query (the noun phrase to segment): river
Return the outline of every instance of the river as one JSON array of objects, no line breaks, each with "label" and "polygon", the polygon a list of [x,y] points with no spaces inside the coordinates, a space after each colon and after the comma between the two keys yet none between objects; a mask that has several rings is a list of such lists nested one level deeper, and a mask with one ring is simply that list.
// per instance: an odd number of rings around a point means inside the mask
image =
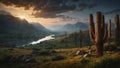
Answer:
[{"label": "river", "polygon": [[[43,37],[45,38],[38,39],[40,40],[30,42],[28,45],[32,45],[40,43],[44,41],[55,39],[55,37],[54,36],[56,35],[50,35],[48,36]],[[22,45],[23,47],[27,45]]]}]

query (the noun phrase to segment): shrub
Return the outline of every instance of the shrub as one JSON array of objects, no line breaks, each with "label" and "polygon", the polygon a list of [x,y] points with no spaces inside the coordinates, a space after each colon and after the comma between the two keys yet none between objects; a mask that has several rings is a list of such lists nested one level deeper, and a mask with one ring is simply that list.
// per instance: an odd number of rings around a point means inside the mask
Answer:
[{"label": "shrub", "polygon": [[117,50],[117,46],[112,45],[108,45],[104,47],[104,50],[107,51],[113,51]]},{"label": "shrub", "polygon": [[85,64],[89,62],[89,59],[85,58],[83,58],[79,61],[83,64]]},{"label": "shrub", "polygon": [[56,61],[65,59],[65,57],[60,55],[54,57],[53,56],[52,61]]},{"label": "shrub", "polygon": [[41,51],[40,50],[39,55],[51,55],[51,53],[47,50],[43,51]]}]

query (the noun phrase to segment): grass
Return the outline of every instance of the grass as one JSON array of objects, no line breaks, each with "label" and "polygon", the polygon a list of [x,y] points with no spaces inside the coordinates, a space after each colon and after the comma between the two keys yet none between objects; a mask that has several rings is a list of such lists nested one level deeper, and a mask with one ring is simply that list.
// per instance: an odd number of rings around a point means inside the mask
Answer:
[{"label": "grass", "polygon": [[[0,64],[0,68],[21,68],[19,67],[26,68],[38,68],[36,67],[41,68],[119,68],[120,62],[120,52],[115,50],[116,51],[112,50],[108,51],[104,51],[104,56],[99,58],[96,58],[95,56],[95,52],[92,52],[91,56],[89,57],[84,58],[83,55],[75,55],[75,53],[79,50],[86,50],[84,51],[88,52],[88,48],[90,48],[87,46],[80,48],[70,48],[64,49],[66,48],[62,49],[39,49],[38,51],[39,53],[43,52],[47,52],[51,53],[48,55],[44,55],[40,54],[41,55],[32,54],[32,53],[32,50],[23,49],[19,48],[13,48],[1,47],[0,50],[0,60],[5,59],[3,58],[10,55],[17,56],[28,54],[31,54],[33,55],[34,59],[35,57],[36,62],[34,63],[17,63],[19,64],[13,63],[6,63],[5,65],[3,62],[1,66]],[[94,51],[95,47],[95,46],[93,46],[91,47]],[[106,43],[105,47],[109,46]],[[118,46],[117,48],[119,48]]]},{"label": "grass", "polygon": [[119,64],[120,66],[120,56],[119,56],[115,58],[105,57],[100,58],[97,62],[90,63],[88,66],[90,66],[87,68],[91,67],[89,68],[120,68]]}]

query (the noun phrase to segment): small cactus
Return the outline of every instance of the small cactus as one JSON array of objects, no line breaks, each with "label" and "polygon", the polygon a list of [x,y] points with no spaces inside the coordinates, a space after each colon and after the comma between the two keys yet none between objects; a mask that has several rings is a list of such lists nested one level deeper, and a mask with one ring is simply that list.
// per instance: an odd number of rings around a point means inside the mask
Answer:
[{"label": "small cactus", "polygon": [[80,48],[82,45],[83,39],[82,35],[83,33],[81,29],[80,31],[79,40]]}]

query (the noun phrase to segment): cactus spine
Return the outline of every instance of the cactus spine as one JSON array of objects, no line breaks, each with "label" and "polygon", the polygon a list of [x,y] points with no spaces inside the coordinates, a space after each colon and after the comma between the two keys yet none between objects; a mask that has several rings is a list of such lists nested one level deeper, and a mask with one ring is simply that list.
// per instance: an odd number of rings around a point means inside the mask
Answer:
[{"label": "cactus spine", "polygon": [[111,40],[111,20],[109,20],[108,25],[108,44],[110,44]]},{"label": "cactus spine", "polygon": [[94,15],[90,14],[90,20],[89,33],[90,37],[92,41],[96,46],[97,54],[98,57],[103,55],[103,45],[106,40],[107,36],[107,26],[104,21],[104,14],[103,16],[101,12],[97,12],[96,18],[96,22],[94,27],[93,16]]},{"label": "cactus spine", "polygon": [[116,15],[115,20],[115,42],[118,47],[120,40],[120,38],[119,33],[120,35],[119,28],[120,28],[119,25],[119,15]]}]

